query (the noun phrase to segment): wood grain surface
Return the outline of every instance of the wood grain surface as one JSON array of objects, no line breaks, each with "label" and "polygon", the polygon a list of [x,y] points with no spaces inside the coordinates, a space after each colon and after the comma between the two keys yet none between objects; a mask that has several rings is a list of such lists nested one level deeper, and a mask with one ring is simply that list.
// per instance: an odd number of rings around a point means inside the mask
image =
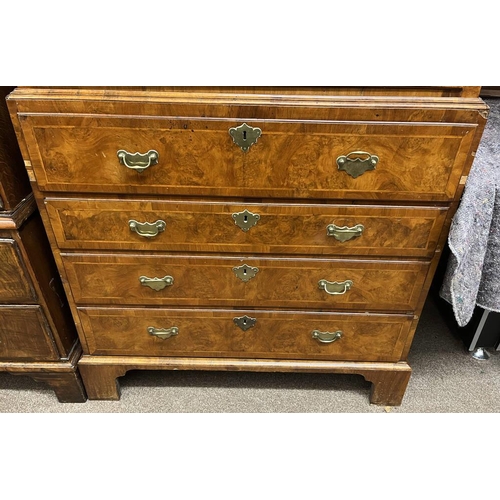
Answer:
[{"label": "wood grain surface", "polygon": [[[104,249],[154,251],[215,252],[235,252],[328,255],[371,255],[405,257],[432,257],[447,213],[447,207],[406,207],[318,204],[227,203],[210,200],[195,202],[179,200],[175,201],[55,199],[49,198],[44,201],[60,249]],[[353,227],[362,223],[364,227],[362,236],[342,243],[327,234],[327,227],[330,223],[342,227]],[[166,229],[153,238],[145,238],[130,230],[129,220],[153,223],[159,220],[166,222]],[[232,215],[246,210],[260,216],[258,223],[248,231],[244,231],[235,224]]]},{"label": "wood grain surface", "polygon": [[21,255],[19,247],[14,239],[6,238],[0,238],[0,301],[6,303],[24,303],[31,304],[36,303],[37,297]]},{"label": "wood grain surface", "polygon": [[[233,121],[184,119],[98,118],[29,116],[22,122],[25,135],[32,138],[32,164],[40,189],[58,191],[158,194],[300,198],[355,198],[447,201],[452,198],[460,179],[463,163],[468,154],[476,125],[429,124],[303,123],[252,120],[249,125],[262,128],[262,135],[246,154],[233,141],[227,130],[242,123]],[[337,168],[336,159],[356,151],[362,151],[380,157],[376,168],[355,179]],[[129,169],[120,163],[116,155],[119,150],[144,153],[155,149],[159,154],[159,163],[140,173]]]},{"label": "wood grain surface", "polygon": [[[409,312],[415,308],[428,270],[428,263],[417,261],[370,261],[358,260],[261,258],[249,257],[169,256],[74,254],[61,254],[76,304],[177,305],[304,308],[401,311]],[[330,282],[353,281],[352,288],[342,295],[330,295],[319,288],[318,283],[324,279]],[[174,283],[160,291],[156,291],[140,283],[140,276],[151,278],[173,277]],[[256,276],[245,283],[235,275],[233,268],[243,265],[259,268]]]},{"label": "wood grain surface", "polygon": [[378,96],[385,97],[389,96],[424,97],[478,97],[481,87],[476,86],[406,86],[402,87],[392,86],[361,87],[351,86],[303,86],[299,87],[283,86],[187,86],[138,86],[119,87],[113,86],[85,88],[72,86],[62,87],[42,87],[25,89],[24,87],[19,87],[17,93],[21,97],[25,94],[29,96],[63,96],[74,99],[75,95],[82,99],[93,94],[98,94],[101,98],[115,95],[126,94],[130,96],[138,95],[144,98],[145,93],[149,95],[171,93],[210,93],[223,94],[232,93],[258,95],[281,95],[292,96],[297,95],[308,96]]},{"label": "wood grain surface", "polygon": [[33,360],[34,361],[53,361],[59,359],[59,354],[54,342],[52,333],[48,325],[40,306],[8,306],[0,305],[0,360],[23,361]]},{"label": "wood grain surface", "polygon": [[[266,358],[301,359],[394,361],[398,359],[412,320],[411,316],[395,315],[288,312],[284,311],[163,309],[79,308],[82,324],[89,342],[90,354],[167,356],[171,355],[229,357],[233,356]],[[334,332],[340,330],[344,333],[340,339],[330,344],[323,344],[312,338],[313,330]],[[165,340],[150,335],[146,329],[151,326],[158,328],[179,327],[178,335]],[[255,326],[244,332],[234,324],[233,318],[246,315],[257,319]]]}]

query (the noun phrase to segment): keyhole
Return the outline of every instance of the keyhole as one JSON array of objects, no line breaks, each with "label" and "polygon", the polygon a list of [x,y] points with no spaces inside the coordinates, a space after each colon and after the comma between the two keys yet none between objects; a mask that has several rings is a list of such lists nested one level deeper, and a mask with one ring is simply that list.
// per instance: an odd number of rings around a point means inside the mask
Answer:
[{"label": "keyhole", "polygon": [[244,216],[243,222],[246,224],[248,223],[248,217],[249,216],[245,215]]},{"label": "keyhole", "polygon": [[248,274],[247,273],[247,271],[246,267],[243,271],[244,275]]},{"label": "keyhole", "polygon": [[247,321],[246,319],[245,319],[243,319],[243,325],[245,325],[246,327]]},{"label": "keyhole", "polygon": [[246,141],[247,139],[247,131],[243,131],[243,140]]}]

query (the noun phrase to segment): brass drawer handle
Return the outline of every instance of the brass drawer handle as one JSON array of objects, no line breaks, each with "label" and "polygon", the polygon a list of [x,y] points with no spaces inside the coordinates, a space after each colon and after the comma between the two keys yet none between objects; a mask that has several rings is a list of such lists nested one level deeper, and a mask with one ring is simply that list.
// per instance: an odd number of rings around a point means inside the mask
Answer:
[{"label": "brass drawer handle", "polygon": [[178,335],[179,331],[178,327],[172,327],[168,329],[151,327],[147,327],[147,332],[151,335],[159,338],[163,340],[165,340],[174,336]]},{"label": "brass drawer handle", "polygon": [[343,156],[338,157],[336,161],[338,169],[346,172],[354,178],[356,178],[363,174],[369,170],[374,170],[379,160],[378,157],[369,153],[361,151],[355,151]]},{"label": "brass drawer handle", "polygon": [[165,221],[161,220],[157,220],[156,222],[152,223],[145,222],[141,223],[135,220],[129,220],[129,227],[131,231],[136,232],[140,236],[148,238],[156,237],[159,233],[164,231],[166,227]]},{"label": "brass drawer handle", "polygon": [[124,150],[120,150],[116,153],[121,164],[125,165],[128,168],[136,171],[140,173],[152,166],[158,163],[159,155],[157,151],[151,150],[146,153],[142,154],[138,152],[134,153],[130,153]]},{"label": "brass drawer handle", "polygon": [[318,287],[323,290],[327,293],[331,295],[339,295],[344,294],[353,286],[353,281],[349,280],[342,282],[330,282],[323,279],[318,282]]},{"label": "brass drawer handle", "polygon": [[338,340],[342,337],[343,333],[342,331],[330,332],[322,332],[318,330],[314,330],[312,333],[312,338],[317,340],[318,342],[323,343],[332,343]]},{"label": "brass drawer handle", "polygon": [[142,276],[138,279],[143,286],[146,286],[156,291],[160,291],[164,289],[168,286],[172,286],[174,282],[174,278],[171,276],[166,276],[163,278],[154,277],[156,278],[150,278],[146,276]]},{"label": "brass drawer handle", "polygon": [[250,126],[245,123],[237,127],[233,127],[229,129],[229,134],[233,139],[234,143],[238,145],[245,153],[249,150],[251,146],[255,144],[260,136],[262,135],[262,130],[259,128]]},{"label": "brass drawer handle", "polygon": [[340,227],[333,224],[327,225],[327,236],[334,237],[337,241],[344,242],[361,236],[364,230],[364,226],[361,224],[351,227],[344,226]]}]

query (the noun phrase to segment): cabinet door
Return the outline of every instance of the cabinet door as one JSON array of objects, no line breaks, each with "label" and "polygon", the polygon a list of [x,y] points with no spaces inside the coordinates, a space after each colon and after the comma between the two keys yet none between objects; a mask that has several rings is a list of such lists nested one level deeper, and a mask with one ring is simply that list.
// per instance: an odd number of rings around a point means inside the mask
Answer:
[{"label": "cabinet door", "polygon": [[7,239],[0,238],[0,302],[17,303],[34,303],[36,300],[36,294],[33,288],[22,258],[18,245],[13,239],[5,238]]},{"label": "cabinet door", "polygon": [[5,361],[11,360],[18,361],[22,360],[45,361],[58,360],[59,358],[51,333],[45,318],[39,306],[0,306],[0,360]]}]

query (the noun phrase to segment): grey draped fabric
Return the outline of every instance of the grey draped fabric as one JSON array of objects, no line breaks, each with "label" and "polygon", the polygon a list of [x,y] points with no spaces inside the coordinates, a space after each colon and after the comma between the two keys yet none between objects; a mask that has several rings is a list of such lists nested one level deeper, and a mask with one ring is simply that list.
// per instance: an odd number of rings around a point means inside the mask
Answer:
[{"label": "grey draped fabric", "polygon": [[448,241],[451,252],[440,293],[441,297],[452,305],[455,317],[459,326],[464,326],[470,321],[476,305],[488,310],[500,312],[500,99],[488,98],[484,101],[490,106],[490,113],[486,127],[469,175],[459,207],[452,221]]}]

